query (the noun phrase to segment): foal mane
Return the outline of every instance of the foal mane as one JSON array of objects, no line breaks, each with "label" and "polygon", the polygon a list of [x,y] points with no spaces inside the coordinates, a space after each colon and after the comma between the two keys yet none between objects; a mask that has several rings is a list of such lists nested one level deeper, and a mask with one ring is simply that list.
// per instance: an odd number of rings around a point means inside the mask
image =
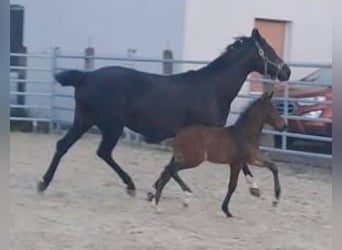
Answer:
[{"label": "foal mane", "polygon": [[241,114],[237,120],[234,125],[237,126],[238,126],[244,123],[249,117],[249,115],[252,111],[254,107],[260,103],[261,103],[262,100],[259,98],[255,100],[241,113]]}]

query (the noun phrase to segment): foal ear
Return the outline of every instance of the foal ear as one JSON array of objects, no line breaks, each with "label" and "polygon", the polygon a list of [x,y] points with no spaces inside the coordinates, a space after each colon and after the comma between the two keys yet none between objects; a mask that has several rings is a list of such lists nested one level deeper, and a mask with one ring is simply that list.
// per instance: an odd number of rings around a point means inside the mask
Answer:
[{"label": "foal ear", "polygon": [[268,98],[268,92],[267,92],[263,93],[263,95],[261,97],[261,99],[262,101],[266,101]]},{"label": "foal ear", "polygon": [[268,94],[268,99],[272,99],[274,92],[273,91]]},{"label": "foal ear", "polygon": [[265,92],[261,97],[261,98],[263,101],[267,101],[271,99],[272,99],[273,95],[273,91],[271,92]]}]

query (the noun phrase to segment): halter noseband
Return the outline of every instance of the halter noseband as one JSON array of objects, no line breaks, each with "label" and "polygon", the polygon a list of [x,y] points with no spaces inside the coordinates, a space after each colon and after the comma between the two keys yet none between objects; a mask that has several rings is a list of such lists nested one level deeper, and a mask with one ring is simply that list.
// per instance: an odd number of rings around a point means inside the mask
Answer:
[{"label": "halter noseband", "polygon": [[254,42],[258,50],[258,52],[259,56],[263,59],[264,65],[264,75],[269,75],[267,71],[268,65],[269,64],[275,66],[277,69],[276,75],[272,78],[274,79],[278,77],[278,75],[283,68],[283,66],[286,64],[283,62],[279,64],[278,64],[272,61],[267,57],[265,55],[264,51],[261,46],[259,42],[255,39],[253,39]]}]

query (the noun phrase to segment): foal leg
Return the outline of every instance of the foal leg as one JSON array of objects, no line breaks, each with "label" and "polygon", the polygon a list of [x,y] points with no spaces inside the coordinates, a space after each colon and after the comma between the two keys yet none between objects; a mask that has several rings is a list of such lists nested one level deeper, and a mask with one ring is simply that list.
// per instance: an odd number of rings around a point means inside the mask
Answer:
[{"label": "foal leg", "polygon": [[[149,191],[147,195],[147,200],[151,202],[152,202],[155,197],[155,191],[156,191],[160,181],[160,176],[154,183],[152,186],[153,189],[155,189],[153,193],[153,191]],[[165,169],[174,163],[174,157],[172,157],[170,161],[165,167],[164,169]]]},{"label": "foal leg", "polygon": [[261,167],[265,167],[269,169],[272,172],[274,181],[274,185],[275,199],[273,202],[273,206],[275,206],[278,204],[280,197],[281,192],[281,188],[278,173],[278,169],[276,165],[273,162],[263,159],[259,156],[255,162],[253,164],[256,166]]},{"label": "foal leg", "polygon": [[[181,167],[174,164],[174,157],[172,157],[170,162],[168,165],[168,166],[173,165],[171,173],[171,176],[181,188],[185,193],[185,198],[183,202],[184,207],[185,206],[188,206],[190,196],[192,195],[192,191],[187,185],[181,178],[178,174],[178,171],[184,168]],[[151,201],[152,201],[155,196],[152,192],[149,192],[148,195],[148,200]],[[153,188],[156,189],[160,180],[160,178],[159,177],[153,185]]]},{"label": "foal leg", "polygon": [[180,168],[176,168],[175,170],[174,168],[172,172],[171,170],[171,175],[172,177],[177,183],[181,188],[183,191],[185,195],[183,202],[184,207],[188,207],[189,203],[190,203],[190,199],[192,195],[192,191],[187,185],[181,178],[178,174],[178,171],[182,169]]},{"label": "foal leg", "polygon": [[149,191],[147,194],[147,200],[151,202],[152,202],[155,196],[155,191],[157,188],[158,184],[160,180],[159,177],[152,186],[152,189],[153,187],[154,191]]},{"label": "foal leg", "polygon": [[[181,188],[183,191],[192,193],[191,189],[187,186],[183,180],[179,177],[178,172],[179,170],[184,169],[180,167],[175,165],[174,158],[174,156],[173,156],[170,161],[168,165],[166,166],[173,165],[174,165],[173,168],[174,171],[172,171],[172,177]],[[158,178],[152,186],[155,190],[157,186],[160,179]],[[152,192],[149,192],[149,196],[151,193],[153,196]]]},{"label": "foal leg", "polygon": [[[171,172],[171,176],[181,188],[185,193],[185,197],[183,203],[184,206],[187,207],[190,201],[190,198],[192,194],[192,191],[187,185],[181,178],[177,172],[179,172],[175,170]],[[152,193],[154,192],[148,192],[148,201],[152,201],[155,196],[156,195]],[[160,179],[159,177],[153,185],[153,187],[156,191],[158,185],[160,181]]]},{"label": "foal leg", "polygon": [[233,217],[233,216],[230,212],[228,207],[231,197],[235,190],[237,186],[239,174],[241,169],[241,165],[237,164],[232,164],[230,168],[230,179],[228,187],[228,191],[223,202],[221,207],[222,211],[226,214],[227,217]]},{"label": "foal leg", "polygon": [[59,163],[62,157],[79,138],[93,125],[89,122],[85,122],[85,119],[82,119],[83,123],[77,118],[76,118],[72,126],[65,136],[56,143],[56,151],[50,164],[42,179],[37,185],[37,190],[38,192],[42,192],[46,190],[52,180],[57,169]]},{"label": "foal leg", "polygon": [[167,165],[161,174],[156,188],[155,199],[155,203],[156,211],[158,211],[157,207],[159,202],[162,191],[165,186],[170,179],[172,175],[171,176],[172,169],[172,165]]},{"label": "foal leg", "polygon": [[102,135],[102,140],[99,147],[97,151],[97,155],[102,159],[118,174],[121,179],[126,185],[126,190],[129,195],[134,196],[135,194],[135,186],[130,176],[116,163],[112,157],[112,151],[117,143],[118,140],[122,132],[123,128],[124,127],[116,127],[112,126],[113,127],[103,128],[99,127],[101,131]]},{"label": "foal leg", "polygon": [[260,191],[257,184],[254,180],[253,174],[251,172],[247,164],[245,163],[243,163],[243,165],[242,169],[245,176],[246,181],[249,185],[251,187],[249,188],[250,194],[256,197],[260,197]]},{"label": "foal leg", "polygon": [[[172,177],[181,188],[184,192],[188,192],[192,193],[192,191],[187,185],[181,178],[178,174],[178,170],[177,172],[172,173]],[[159,177],[155,182],[152,187],[156,189],[157,186],[159,181]]]}]

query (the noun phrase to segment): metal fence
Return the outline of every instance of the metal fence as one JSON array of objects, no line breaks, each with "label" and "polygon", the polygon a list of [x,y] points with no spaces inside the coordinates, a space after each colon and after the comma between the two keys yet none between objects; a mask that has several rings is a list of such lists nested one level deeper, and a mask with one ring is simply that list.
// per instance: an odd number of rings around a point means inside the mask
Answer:
[{"label": "metal fence", "polygon": [[[58,49],[54,49],[51,54],[23,54],[11,53],[10,56],[23,58],[23,63],[19,66],[10,66],[11,76],[10,75],[11,88],[11,102],[10,106],[11,112],[10,121],[25,121],[32,122],[34,130],[39,122],[44,122],[48,124],[50,132],[60,131],[65,126],[71,125],[74,109],[73,88],[64,88],[55,83],[53,76],[56,72],[69,68],[75,68],[89,70],[108,65],[120,65],[154,72],[155,73],[162,73],[161,66],[166,63],[175,65],[174,74],[185,69],[180,67],[185,65],[198,67],[210,63],[206,61],[182,60],[128,57],[91,56],[77,55],[69,55],[60,53]],[[308,140],[325,143],[331,146],[332,136],[324,136],[312,135],[290,132],[279,132],[268,129],[263,129],[263,133],[264,137],[277,136],[281,139],[281,148],[276,148],[272,145],[262,145],[261,148],[268,151],[285,152],[297,155],[310,156],[332,159],[332,153],[324,153],[311,152],[295,149],[289,149],[287,143],[289,138]],[[332,124],[332,119],[313,118],[291,114],[289,108],[291,102],[298,102],[298,98],[291,97],[289,93],[291,86],[298,85],[309,87],[313,85],[318,86],[327,84],[319,82],[289,81],[284,84],[284,96],[275,96],[274,101],[282,103],[283,111],[283,117],[288,120],[306,122],[304,121],[319,122],[323,122],[328,124]],[[229,117],[238,116],[245,105],[241,105],[241,103],[247,103],[258,96],[252,93],[244,94],[240,93],[236,99],[240,100],[240,107],[235,109],[234,102]],[[331,64],[289,63],[290,67],[293,69],[297,68],[303,71],[308,72],[318,69],[331,68]],[[129,141],[137,143],[143,143],[140,136],[125,128],[123,137]],[[306,100],[304,99],[300,101],[315,104],[332,105],[332,102],[327,100]],[[261,81],[264,83],[277,83],[271,80],[250,78],[246,81]],[[26,111],[18,114],[15,110],[22,110]],[[165,144],[161,144],[160,147],[165,147]]]}]

